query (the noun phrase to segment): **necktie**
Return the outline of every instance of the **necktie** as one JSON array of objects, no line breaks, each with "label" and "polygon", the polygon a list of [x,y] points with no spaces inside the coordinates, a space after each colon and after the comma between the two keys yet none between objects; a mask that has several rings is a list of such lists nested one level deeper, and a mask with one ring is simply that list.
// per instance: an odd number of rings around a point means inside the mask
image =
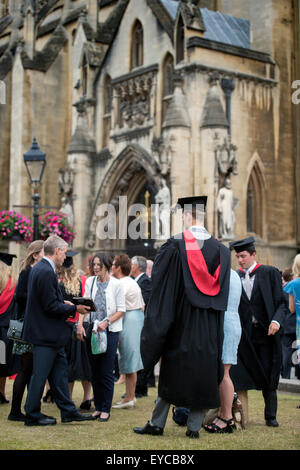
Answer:
[{"label": "necktie", "polygon": [[252,291],[251,283],[250,278],[249,272],[247,271],[245,275],[244,286],[244,288],[249,300],[250,300]]}]

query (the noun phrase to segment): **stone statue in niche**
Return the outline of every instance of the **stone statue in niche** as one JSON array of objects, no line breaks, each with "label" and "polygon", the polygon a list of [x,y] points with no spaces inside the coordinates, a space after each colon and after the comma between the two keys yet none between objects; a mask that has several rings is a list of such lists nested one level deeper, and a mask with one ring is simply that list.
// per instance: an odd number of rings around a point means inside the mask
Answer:
[{"label": "stone statue in niche", "polygon": [[232,144],[229,136],[226,137],[221,145],[217,143],[218,136],[215,136],[216,142],[215,148],[216,172],[217,195],[216,206],[218,225],[218,237],[221,239],[233,239],[234,237],[235,216],[234,211],[239,201],[238,199],[233,197],[231,175],[238,175],[237,166],[238,163],[236,153],[237,147]]},{"label": "stone statue in niche", "polygon": [[64,196],[61,199],[62,206],[59,211],[65,214],[68,218],[68,222],[72,227],[74,224],[73,199],[74,174],[74,170],[67,165],[65,170],[60,169],[59,172],[58,182],[59,194]]},{"label": "stone statue in niche", "polygon": [[58,212],[60,212],[66,215],[69,224],[73,227],[74,223],[74,217],[72,205],[70,203],[67,197],[62,197],[61,200],[62,205]]},{"label": "stone statue in niche", "polygon": [[234,209],[235,205],[235,200],[233,196],[232,186],[231,181],[228,176],[225,180],[225,185],[219,189],[217,199],[218,225],[219,231],[218,236],[222,239],[231,239],[235,237],[233,232],[235,221]]},{"label": "stone statue in niche", "polygon": [[165,240],[170,237],[170,214],[171,206],[170,208],[171,200],[170,191],[168,187],[164,178],[161,178],[159,185],[160,189],[155,196],[155,218],[156,222],[155,229],[156,239]]}]

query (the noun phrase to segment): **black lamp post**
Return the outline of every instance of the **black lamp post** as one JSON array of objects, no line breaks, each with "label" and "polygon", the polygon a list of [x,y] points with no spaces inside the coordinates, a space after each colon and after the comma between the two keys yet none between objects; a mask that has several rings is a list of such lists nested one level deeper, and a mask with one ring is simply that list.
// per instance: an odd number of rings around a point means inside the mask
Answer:
[{"label": "black lamp post", "polygon": [[30,179],[30,183],[34,185],[33,200],[33,211],[34,233],[34,240],[38,240],[38,210],[40,197],[39,190],[39,186],[41,183],[44,171],[46,164],[46,154],[42,152],[39,148],[38,144],[34,136],[31,148],[28,152],[24,154],[24,162]]}]

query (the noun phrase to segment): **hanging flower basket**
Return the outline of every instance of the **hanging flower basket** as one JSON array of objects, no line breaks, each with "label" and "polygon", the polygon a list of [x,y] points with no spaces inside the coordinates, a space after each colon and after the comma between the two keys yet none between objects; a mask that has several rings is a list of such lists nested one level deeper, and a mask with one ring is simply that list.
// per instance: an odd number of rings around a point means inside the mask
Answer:
[{"label": "hanging flower basket", "polygon": [[60,212],[56,213],[51,211],[39,217],[39,237],[44,240],[53,235],[58,235],[68,243],[72,243],[76,235],[72,227],[69,223],[66,215]]},{"label": "hanging flower basket", "polygon": [[24,242],[31,243],[33,236],[33,229],[30,220],[23,215],[16,212],[12,210],[10,211],[4,210],[0,212],[0,240],[15,241],[20,242]]}]

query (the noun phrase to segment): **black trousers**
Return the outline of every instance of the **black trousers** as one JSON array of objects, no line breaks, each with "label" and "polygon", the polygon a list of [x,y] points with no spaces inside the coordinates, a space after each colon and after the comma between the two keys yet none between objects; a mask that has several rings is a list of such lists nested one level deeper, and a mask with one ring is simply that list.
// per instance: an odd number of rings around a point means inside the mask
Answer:
[{"label": "black trousers", "polygon": [[95,410],[103,412],[110,413],[114,391],[114,367],[119,338],[119,332],[113,332],[107,331],[107,349],[106,353],[94,355],[91,351],[90,341],[87,342],[87,350],[92,370],[92,384],[94,396]]},{"label": "black trousers", "polygon": [[26,421],[35,421],[43,417],[41,410],[41,400],[47,378],[56,404],[60,410],[62,418],[66,417],[71,414],[77,411],[74,403],[70,398],[68,383],[68,365],[64,349],[63,347],[58,349],[44,346],[34,346],[33,353],[33,371],[29,386],[25,407],[26,417]]},{"label": "black trousers", "polygon": [[[271,374],[273,362],[273,338],[266,336],[266,334],[262,328],[258,326],[259,327],[253,327],[252,332],[252,339],[255,350],[267,378],[269,379],[271,378]],[[265,420],[274,419],[276,418],[277,410],[277,390],[262,390],[265,403],[265,409],[264,414]]]}]

